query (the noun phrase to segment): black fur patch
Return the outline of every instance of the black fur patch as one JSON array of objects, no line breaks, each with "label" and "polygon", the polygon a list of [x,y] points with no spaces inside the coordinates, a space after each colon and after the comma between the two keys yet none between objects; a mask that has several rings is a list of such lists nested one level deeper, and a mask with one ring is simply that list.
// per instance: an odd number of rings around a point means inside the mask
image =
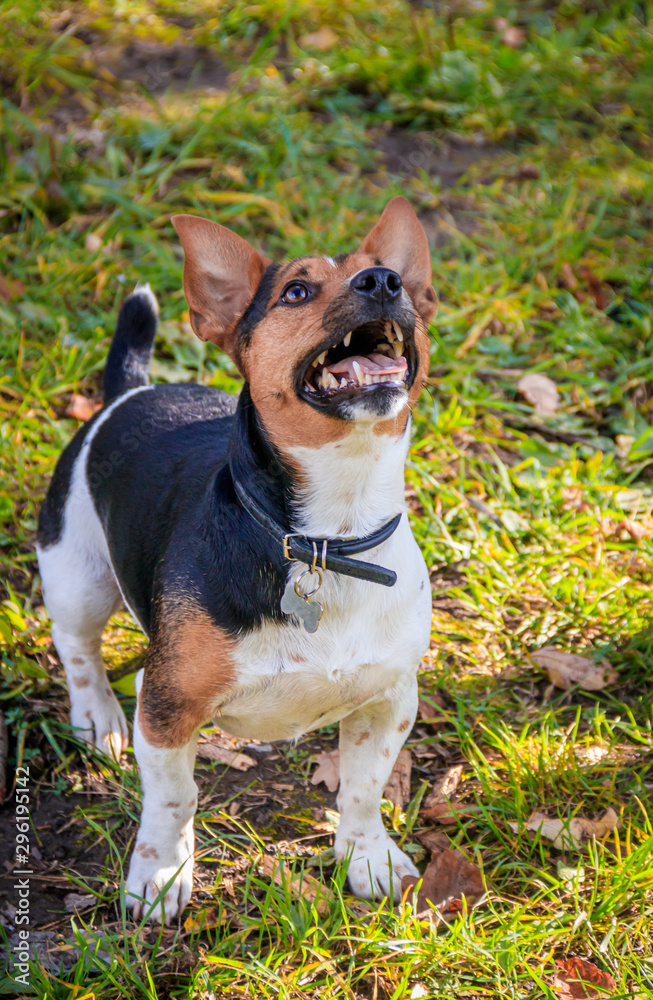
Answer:
[{"label": "black fur patch", "polygon": [[159,386],[131,397],[118,407],[98,431],[90,449],[88,468],[89,486],[108,541],[112,562],[125,598],[148,634],[155,625],[156,608],[165,592],[166,602],[178,595],[192,595],[194,604],[209,614],[218,627],[235,636],[260,625],[265,619],[282,617],[279,606],[289,569],[278,542],[266,534],[241,507],[234,492],[229,460],[242,483],[273,517],[286,523],[292,486],[288,473],[261,431],[246,385],[237,404],[230,395],[192,384]]},{"label": "black fur patch", "polygon": [[280,265],[271,263],[264,274],[258,288],[240,323],[237,335],[237,343],[239,347],[247,347],[250,343],[254,328],[264,319],[267,310]]},{"label": "black fur patch", "polygon": [[136,290],[126,299],[120,311],[104,372],[103,383],[105,404],[130,389],[149,384],[149,370],[157,326],[157,315],[148,296]]},{"label": "black fur patch", "polygon": [[65,506],[70,490],[75,462],[82,448],[86,436],[100,414],[96,414],[91,420],[78,430],[76,434],[67,446],[60,457],[56,467],[47,493],[39,515],[37,542],[43,548],[47,548],[60,541],[63,530]]}]

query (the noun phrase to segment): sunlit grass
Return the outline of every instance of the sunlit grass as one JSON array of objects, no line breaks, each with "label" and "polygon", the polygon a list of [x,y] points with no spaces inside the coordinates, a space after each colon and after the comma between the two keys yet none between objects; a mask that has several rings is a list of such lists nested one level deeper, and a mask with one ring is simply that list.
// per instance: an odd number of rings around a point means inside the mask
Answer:
[{"label": "sunlit grass", "polygon": [[[645,4],[405,4],[402,0],[308,3],[113,2],[100,0],[74,8],[55,1],[6,4],[1,12],[0,307],[3,347],[0,368],[0,539],[6,602],[0,606],[1,703],[11,732],[10,763],[30,762],[40,794],[65,803],[72,836],[93,858],[93,874],[66,869],[69,890],[95,897],[83,914],[54,921],[67,938],[64,966],[32,963],[32,995],[49,998],[357,998],[550,997],[555,959],[583,955],[614,976],[620,997],[653,997],[652,667],[653,358],[651,103],[653,42]],[[83,753],[67,725],[64,679],[52,652],[33,553],[37,512],[57,456],[77,426],[64,412],[71,391],[96,395],[118,304],[137,281],[150,281],[163,307],[154,372],[161,381],[196,379],[234,392],[240,383],[232,363],[188,336],[179,247],[168,219],[175,211],[201,213],[230,226],[277,259],[307,252],[335,253],[355,247],[393,193],[410,197],[428,226],[440,309],[433,323],[430,378],[416,411],[406,490],[413,527],[431,572],[434,604],[431,652],[423,663],[422,688],[442,699],[437,731],[420,722],[411,736],[415,796],[456,763],[464,766],[457,798],[468,807],[445,832],[483,870],[487,903],[442,929],[417,919],[409,904],[357,906],[314,816],[324,817],[324,798],[310,783],[312,741],[275,749],[274,773],[296,791],[271,794],[262,819],[250,781],[234,788],[219,766],[201,763],[198,823],[199,875],[192,902],[178,926],[159,931],[127,921],[120,891],[141,803],[131,751],[125,768]],[[162,47],[204,45],[224,66],[226,84],[187,93],[152,54],[149,77],[130,83],[112,61],[134,40]],[[528,653],[545,643],[610,661],[620,679],[601,692],[554,690]],[[580,851],[561,851],[524,827],[534,809],[562,819],[597,816],[612,807],[620,818],[615,834]],[[113,619],[104,645],[113,683],[129,714],[142,637],[125,614]],[[260,862],[280,846],[293,875],[311,874],[325,885],[324,905],[268,879]],[[516,387],[524,371],[541,371],[556,381],[562,403],[556,416],[540,419]],[[387,810],[386,820],[417,859],[425,860],[418,815]],[[468,173],[448,189],[427,155],[453,157],[470,148]],[[498,16],[525,32],[516,48],[505,43]],[[381,138],[402,142],[390,169],[380,153]],[[321,50],[309,36],[327,26],[333,35]],[[4,979],[1,995],[17,996],[16,984]]]}]

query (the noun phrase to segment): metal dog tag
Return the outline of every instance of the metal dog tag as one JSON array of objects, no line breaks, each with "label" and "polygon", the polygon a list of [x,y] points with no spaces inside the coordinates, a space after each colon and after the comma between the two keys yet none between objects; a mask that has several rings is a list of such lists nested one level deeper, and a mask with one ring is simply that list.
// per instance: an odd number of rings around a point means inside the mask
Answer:
[{"label": "metal dog tag", "polygon": [[315,589],[303,595],[299,588],[300,583],[304,576],[311,575],[309,571],[304,571],[295,582],[289,581],[286,587],[280,603],[281,611],[286,614],[295,614],[301,618],[307,632],[313,633],[317,630],[323,611],[322,603],[309,600],[320,588],[322,580],[321,572],[317,571],[320,578],[318,585]]}]

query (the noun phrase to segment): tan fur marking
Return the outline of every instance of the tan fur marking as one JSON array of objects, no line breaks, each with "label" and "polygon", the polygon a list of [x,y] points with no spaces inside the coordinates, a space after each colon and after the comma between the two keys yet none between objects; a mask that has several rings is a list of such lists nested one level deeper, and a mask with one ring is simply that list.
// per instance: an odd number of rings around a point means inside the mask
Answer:
[{"label": "tan fur marking", "polygon": [[179,808],[180,804],[179,802],[167,802],[164,807],[167,808],[175,809]]},{"label": "tan fur marking", "polygon": [[411,723],[409,719],[405,719],[407,720],[402,721],[398,727],[398,731],[400,732],[404,732],[410,727]]},{"label": "tan fur marking", "polygon": [[157,623],[155,636],[147,654],[143,684],[139,701],[139,725],[147,742],[158,747],[178,747],[188,743],[196,729],[211,718],[224,693],[234,683],[236,676],[233,658],[234,640],[212,622],[205,612],[190,605],[161,609],[163,621]]},{"label": "tan fur marking", "polygon": [[357,746],[359,746],[364,742],[370,737],[370,731],[363,731],[358,737],[354,744]]},{"label": "tan fur marking", "polygon": [[[243,369],[250,386],[250,392],[272,442],[283,452],[298,445],[315,448],[340,440],[352,432],[353,423],[331,417],[317,411],[297,396],[293,381],[296,366],[329,335],[321,324],[326,308],[343,290],[343,282],[363,268],[374,266],[376,260],[368,254],[354,253],[339,268],[334,268],[321,258],[302,259],[301,264],[309,273],[308,281],[321,286],[319,294],[304,306],[291,310],[276,308],[255,328],[252,340],[243,357]],[[270,302],[275,302],[293,273],[282,272],[270,298]]]},{"label": "tan fur marking", "polygon": [[85,659],[83,657],[75,656],[71,658],[71,663],[74,665],[78,665],[76,666],[82,665],[85,663]]},{"label": "tan fur marking", "polygon": [[382,754],[385,758],[389,758],[390,754],[390,751],[387,747],[383,749]]},{"label": "tan fur marking", "polygon": [[153,858],[158,859],[158,852],[155,848],[143,843],[137,846],[134,853],[140,854],[145,858]]},{"label": "tan fur marking", "polygon": [[73,677],[73,683],[75,687],[80,688],[85,688],[89,686],[90,680],[86,677]]}]

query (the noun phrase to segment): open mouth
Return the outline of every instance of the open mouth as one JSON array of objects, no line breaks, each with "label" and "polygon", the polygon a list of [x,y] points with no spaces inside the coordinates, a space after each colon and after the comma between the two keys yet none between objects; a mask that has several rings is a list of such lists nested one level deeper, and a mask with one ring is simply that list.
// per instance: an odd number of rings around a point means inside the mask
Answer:
[{"label": "open mouth", "polygon": [[365,387],[381,384],[396,388],[410,385],[413,375],[413,363],[412,331],[403,327],[395,320],[376,320],[361,325],[348,332],[338,343],[312,358],[303,373],[302,389],[315,401],[322,398],[350,397]]}]

